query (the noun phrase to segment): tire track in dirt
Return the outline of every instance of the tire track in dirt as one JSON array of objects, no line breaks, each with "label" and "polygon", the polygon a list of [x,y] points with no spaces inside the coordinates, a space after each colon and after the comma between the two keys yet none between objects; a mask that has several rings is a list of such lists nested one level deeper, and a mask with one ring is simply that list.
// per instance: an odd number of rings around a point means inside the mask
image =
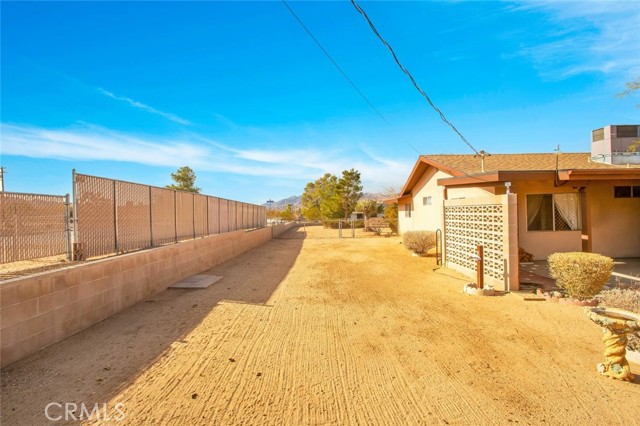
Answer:
[{"label": "tire track in dirt", "polygon": [[[158,333],[144,332],[150,328],[174,331],[165,350],[142,368],[127,367],[127,358],[114,367],[138,372],[108,394],[97,385],[83,387],[111,403],[124,402],[127,418],[117,425],[318,425],[523,424],[635,424],[640,407],[640,386],[603,379],[593,371],[602,354],[599,330],[584,319],[581,310],[547,303],[529,304],[515,297],[475,298],[460,294],[465,281],[452,271],[433,272],[434,258],[413,258],[398,242],[399,238],[331,239],[324,230],[308,228],[309,239],[279,239],[208,271],[225,279],[201,292],[168,293],[155,297],[158,303],[133,306],[127,316],[139,319],[131,324],[110,320],[95,328],[104,336],[130,333],[132,328],[139,345],[157,345]],[[28,400],[33,388],[47,394],[74,383],[67,376],[49,376],[41,383],[39,373],[47,370],[51,356],[40,356],[15,367],[3,379],[3,424],[39,424],[5,414],[4,405]],[[74,354],[84,347],[83,356],[68,361],[68,369],[78,376],[95,374],[95,353],[72,338],[56,347],[64,354]],[[90,397],[78,391],[67,394],[78,402]],[[175,333],[175,323],[186,323],[184,333]]]}]

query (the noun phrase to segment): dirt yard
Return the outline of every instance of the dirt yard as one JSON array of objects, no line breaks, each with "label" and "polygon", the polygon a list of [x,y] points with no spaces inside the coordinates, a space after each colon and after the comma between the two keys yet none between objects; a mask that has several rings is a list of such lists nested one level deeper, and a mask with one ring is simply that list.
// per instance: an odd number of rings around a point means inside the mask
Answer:
[{"label": "dirt yard", "polygon": [[[2,373],[2,425],[80,424],[121,425],[309,425],[530,424],[569,425],[596,424],[637,424],[640,411],[640,379],[628,384],[599,376],[594,369],[603,352],[599,328],[585,318],[581,308],[542,302],[527,302],[515,295],[479,299],[460,293],[466,279],[451,270],[435,269],[435,259],[412,257],[397,237],[385,238],[336,239],[337,232],[312,227],[305,240],[302,230],[295,231],[206,272],[225,277],[206,290],[167,290],[103,322],[6,368]],[[74,422],[59,405],[50,405],[48,415],[58,421],[49,422],[44,414],[49,403],[101,406],[100,421]]]},{"label": "dirt yard", "polygon": [[0,280],[5,280],[25,275],[37,273],[69,266],[78,262],[70,262],[66,260],[66,255],[57,255],[48,257],[36,259],[20,261],[10,263],[0,264]]}]

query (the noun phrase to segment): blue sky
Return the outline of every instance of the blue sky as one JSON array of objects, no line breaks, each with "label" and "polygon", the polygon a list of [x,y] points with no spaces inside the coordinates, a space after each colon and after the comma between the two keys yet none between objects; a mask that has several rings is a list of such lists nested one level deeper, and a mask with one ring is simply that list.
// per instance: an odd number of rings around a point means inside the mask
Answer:
[{"label": "blue sky", "polygon": [[[335,60],[392,125],[387,124],[361,98],[312,41],[281,2],[1,2],[1,165],[7,168],[5,182],[7,191],[63,194],[71,191],[71,171],[161,186],[170,183],[169,173],[186,164],[196,171],[203,193],[257,203],[301,193],[305,184],[327,172],[337,173],[351,167],[361,170],[365,191],[378,192],[389,186],[401,187],[417,157],[411,145],[421,153],[472,153],[439,118],[398,69],[392,58],[349,2],[290,2],[291,6]],[[551,152],[559,143],[563,152],[588,151],[590,130],[609,124],[640,123],[637,95],[619,100],[615,95],[640,74],[640,9],[637,2],[474,2],[450,1],[446,2],[359,2],[425,91],[476,148],[494,152]]]}]

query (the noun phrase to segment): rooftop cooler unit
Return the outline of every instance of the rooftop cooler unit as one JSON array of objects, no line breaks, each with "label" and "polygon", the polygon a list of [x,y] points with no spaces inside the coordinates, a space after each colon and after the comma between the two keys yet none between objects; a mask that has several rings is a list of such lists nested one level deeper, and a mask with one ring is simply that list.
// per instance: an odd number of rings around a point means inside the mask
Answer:
[{"label": "rooftop cooler unit", "polygon": [[592,131],[591,146],[591,161],[609,164],[627,165],[625,164],[640,164],[640,125],[609,125],[602,128],[598,129]]}]

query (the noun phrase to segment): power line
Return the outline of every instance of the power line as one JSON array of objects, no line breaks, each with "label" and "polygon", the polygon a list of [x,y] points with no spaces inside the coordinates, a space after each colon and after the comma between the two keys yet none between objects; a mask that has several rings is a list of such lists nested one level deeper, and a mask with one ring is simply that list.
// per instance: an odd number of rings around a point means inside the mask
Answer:
[{"label": "power line", "polygon": [[402,71],[410,80],[413,85],[418,91],[427,101],[430,105],[439,115],[442,121],[449,125],[454,132],[458,135],[467,146],[473,150],[476,155],[480,153],[474,148],[454,125],[454,124],[449,121],[441,110],[434,104],[430,98],[417,83],[411,73],[402,65],[393,49],[387,41],[382,37],[364,10],[357,4],[355,0],[351,0],[352,4],[356,9],[365,19],[374,33],[392,54],[393,58]]},{"label": "power line", "polygon": [[[393,128],[393,126],[387,119],[353,81],[326,50],[294,11],[289,5],[286,0],[281,0],[285,6],[309,36],[315,43],[341,74],[354,89],[385,123]],[[415,147],[405,140],[405,143],[413,149],[416,153],[421,154]]]}]

